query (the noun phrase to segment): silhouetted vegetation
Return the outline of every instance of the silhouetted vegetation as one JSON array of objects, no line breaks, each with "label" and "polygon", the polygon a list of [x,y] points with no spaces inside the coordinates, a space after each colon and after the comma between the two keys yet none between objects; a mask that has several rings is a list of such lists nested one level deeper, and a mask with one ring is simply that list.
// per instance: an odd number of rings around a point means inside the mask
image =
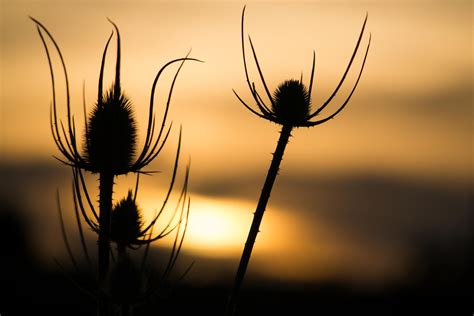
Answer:
[{"label": "silhouetted vegetation", "polygon": [[[407,314],[452,315],[466,315],[472,311],[472,288],[473,270],[472,235],[466,234],[472,219],[464,220],[463,215],[472,208],[472,187],[438,182],[417,182],[411,179],[366,174],[329,177],[307,175],[298,177],[293,174],[280,180],[291,195],[291,199],[274,196],[274,205],[279,207],[299,201],[298,210],[311,221],[314,204],[341,199],[326,213],[318,212],[317,216],[339,226],[354,236],[367,236],[389,246],[392,241],[401,240],[413,255],[412,268],[402,275],[399,282],[388,282],[376,287],[350,284],[345,277],[299,283],[284,278],[278,280],[253,273],[248,275],[239,302],[240,315],[261,315],[282,313],[301,314],[308,310],[316,310],[323,315],[337,315],[341,313],[372,315],[403,315]],[[0,310],[6,315],[29,315],[31,310],[50,315],[95,315],[95,300],[70,281],[70,276],[83,287],[94,286],[84,256],[77,256],[81,274],[76,272],[69,261],[64,261],[64,272],[52,263],[52,257],[38,257],[52,235],[58,238],[56,210],[38,201],[30,206],[25,202],[38,194],[44,195],[54,189],[55,184],[68,178],[68,171],[40,161],[28,164],[0,164],[0,233],[3,249],[0,253]],[[196,259],[194,267],[183,281],[172,286],[161,284],[154,295],[144,304],[134,308],[135,315],[153,315],[161,313],[220,315],[225,308],[234,261],[201,257],[184,247],[180,255],[181,266]],[[258,177],[242,178],[236,176],[231,179],[221,178],[222,183],[206,182],[192,187],[201,195],[247,198],[253,194],[249,190]],[[162,257],[168,255],[167,250],[150,246],[147,269],[149,276],[158,276],[166,264]],[[195,282],[192,277],[204,271],[216,276],[214,281],[205,283]],[[407,225],[420,228],[416,231],[426,237],[422,239],[408,230]],[[421,225],[432,220],[440,223],[427,229]],[[90,252],[93,262],[98,254]],[[453,229],[444,229],[443,222]],[[437,234],[426,234],[435,229]],[[149,283],[157,285],[152,277]],[[358,201],[364,201],[363,205],[356,205]]]},{"label": "silhouetted vegetation", "polygon": [[[467,240],[450,249],[428,250],[423,249],[438,247],[418,245],[416,250],[420,253],[418,268],[410,274],[405,282],[398,285],[376,289],[352,287],[340,281],[310,283],[278,282],[266,279],[253,279],[242,293],[239,307],[240,315],[261,315],[285,313],[298,315],[309,311],[325,315],[337,315],[343,313],[371,315],[391,315],[416,314],[443,315],[467,315],[472,309],[472,265],[474,257],[465,251],[471,246]],[[37,260],[32,252],[31,236],[28,232],[29,228],[21,214],[26,213],[4,199],[0,203],[0,236],[3,240],[7,239],[11,242],[0,254],[0,288],[2,296],[1,308],[3,313],[9,315],[28,315],[32,311],[54,315],[94,315],[96,302],[69,281],[63,273],[56,269],[48,269]],[[227,288],[226,284],[201,285],[185,283],[163,290],[146,304],[135,308],[135,315],[143,315],[171,313],[178,315],[194,314],[221,315],[225,305]],[[150,258],[150,267],[159,263]],[[88,278],[86,273],[81,277]],[[68,273],[74,272],[68,269]]]},{"label": "silhouetted vegetation", "polygon": [[[181,142],[181,130],[179,137],[176,156],[170,185],[161,208],[152,221],[143,227],[136,200],[140,173],[150,174],[152,172],[144,170],[161,152],[171,131],[171,124],[165,132],[166,122],[172,94],[177,77],[186,60],[199,61],[188,56],[170,61],[158,71],[152,86],[146,136],[142,151],[136,155],[137,132],[131,100],[123,93],[121,85],[121,40],[119,30],[116,24],[109,20],[114,28],[117,40],[115,80],[108,91],[104,95],[103,80],[107,51],[114,32],[110,35],[105,46],[100,67],[97,102],[85,121],[83,153],[79,148],[75,123],[70,104],[69,81],[66,67],[60,48],[51,34],[44,25],[35,19],[31,18],[36,24],[38,33],[45,48],[51,75],[53,101],[51,111],[51,129],[54,141],[61,154],[58,160],[71,167],[73,172],[73,186],[74,208],[83,252],[86,259],[90,262],[81,222],[83,220],[98,236],[98,259],[97,288],[88,290],[92,296],[96,296],[98,301],[98,315],[115,314],[115,304],[119,307],[121,315],[130,315],[133,311],[133,306],[147,299],[150,295],[154,286],[145,287],[140,280],[145,277],[144,269],[149,244],[174,232],[175,238],[163,278],[168,277],[175,264],[181,248],[185,234],[190,201],[187,195],[188,166],[180,198],[173,215],[163,230],[157,234],[153,235],[153,228],[166,206],[175,183],[178,168]],[[162,121],[156,137],[155,130],[154,97],[156,85],[163,71],[170,65],[177,62],[181,62],[170,87]],[[66,128],[58,117],[57,109],[55,72],[46,38],[51,42],[60,59],[66,88]],[[131,190],[128,197],[113,206],[113,189],[116,177],[131,172],[138,174],[133,198]],[[99,213],[95,210],[82,172],[98,173],[99,183]],[[72,263],[78,272],[77,260],[72,254],[63,220],[59,194],[57,200],[63,239]],[[136,249],[145,244],[145,253],[139,268],[127,252],[127,248]],[[111,240],[117,245],[113,268],[110,268],[110,256],[113,252]],[[87,113],[84,100],[84,113]],[[172,223],[177,218],[177,224]]]},{"label": "silhouetted vegetation", "polygon": [[[37,256],[35,238],[44,237],[33,233],[29,209],[22,209],[26,194],[10,195],[27,180],[16,179],[17,173],[40,173],[34,185],[47,183],[50,170],[44,166],[28,166],[26,171],[17,166],[0,166],[0,177],[10,184],[0,187],[0,238],[3,242],[0,254],[0,315],[44,314],[49,315],[150,315],[163,314],[186,315],[247,315],[406,315],[470,315],[474,309],[473,289],[474,235],[452,234],[454,241],[446,242],[446,235],[439,239],[411,237],[409,268],[400,279],[376,285],[357,283],[331,275],[323,280],[289,281],[256,274],[248,277],[245,292],[241,290],[256,239],[288,142],[295,128],[316,126],[330,121],[344,110],[355,92],[364,69],[371,43],[371,34],[368,38],[354,82],[335,109],[325,115],[347,79],[364,38],[368,15],[364,21],[348,64],[334,90],[321,105],[314,107],[312,95],[316,55],[313,51],[311,73],[307,83],[291,78],[280,83],[272,93],[266,82],[252,38],[247,38],[263,92],[249,76],[244,33],[245,6],[241,16],[241,45],[245,78],[251,95],[252,105],[234,91],[237,98],[252,114],[281,126],[280,136],[267,174],[233,283],[219,276],[220,281],[197,283],[182,281],[193,265],[177,265],[178,257],[189,263],[197,257],[213,274],[223,273],[214,267],[235,267],[226,259],[216,259],[187,252],[183,247],[191,205],[188,189],[190,167],[188,163],[175,203],[170,206],[179,176],[182,133],[180,128],[168,186],[165,190],[163,201],[149,223],[144,218],[140,203],[140,175],[154,175],[148,167],[160,154],[170,137],[172,125],[167,122],[174,87],[184,63],[188,61],[201,61],[188,55],[170,61],[158,70],[152,85],[143,147],[139,148],[139,132],[134,112],[135,106],[121,85],[121,39],[118,26],[110,20],[112,31],[102,52],[98,83],[97,100],[88,111],[84,100],[84,127],[80,132],[74,118],[67,69],[60,47],[51,33],[41,22],[33,18],[48,61],[52,87],[52,100],[50,110],[50,129],[59,154],[55,158],[72,171],[71,182],[72,201],[65,208],[58,190],[56,200],[58,225],[66,255],[66,261],[53,259],[57,265],[50,266]],[[460,186],[453,189],[448,187],[412,186],[389,179],[364,176],[355,180],[346,176],[322,189],[319,178],[305,175],[288,180],[292,186],[287,196],[274,196],[278,203],[303,211],[316,207],[312,203],[328,193],[337,201],[322,216],[338,222],[342,230],[351,225],[360,229],[367,220],[366,215],[379,207],[382,215],[399,211],[404,204],[391,201],[408,194],[412,209],[423,207],[429,211],[449,211],[450,207],[472,210],[472,189]],[[200,189],[212,196],[245,194],[254,190],[250,184],[244,187],[234,173],[226,180],[224,175],[214,183],[204,183]],[[167,94],[161,121],[155,118],[155,91],[162,74],[172,65],[178,66]],[[106,90],[103,83],[108,50],[114,36],[116,40],[116,58],[114,68],[114,80]],[[122,198],[113,191],[121,175],[136,175],[135,186]],[[355,206],[343,199],[348,190],[354,198],[354,188],[366,193],[357,197],[373,203],[371,210],[363,202]],[[172,239],[171,248],[150,247],[153,243],[168,236]],[[93,197],[86,176],[98,180],[99,196]],[[452,202],[458,198],[457,189],[469,194],[467,206]],[[305,194],[308,202],[304,206],[296,203],[292,196],[294,192]],[[59,80],[65,83],[65,98],[60,103],[56,89]],[[61,104],[65,107],[66,117],[61,120],[58,109]],[[172,271],[180,267],[176,283],[172,282]],[[70,230],[66,218],[74,220],[74,232]],[[294,190],[309,185],[317,188],[313,190]],[[90,234],[97,242],[91,252]],[[172,213],[167,219],[163,215],[169,207]],[[431,194],[430,202],[417,203]],[[339,220],[356,211],[354,218]],[[372,218],[372,225],[382,230],[377,221]],[[446,203],[443,209],[437,203]],[[245,178],[246,172],[237,173]],[[256,182],[254,177],[246,183]]]},{"label": "silhouetted vegetation", "polygon": [[239,293],[247,268],[259,229],[276,177],[278,173],[285,149],[291,135],[292,128],[303,127],[310,127],[322,124],[333,118],[342,111],[349,101],[359,82],[365,63],[370,46],[371,36],[369,39],[363,61],[356,81],[349,95],[334,113],[322,119],[311,120],[319,115],[332,100],[344,82],[356,55],[363,36],[367,20],[366,16],[354,51],[347,67],[339,83],[332,94],[320,107],[313,111],[311,109],[311,95],[314,77],[315,61],[315,55],[313,51],[313,62],[308,89],[301,80],[290,79],[280,84],[272,96],[266,83],[250,36],[249,40],[255,62],[270,105],[268,106],[256,89],[255,84],[249,77],[246,60],[244,33],[244,24],[245,6],[242,11],[241,28],[241,37],[243,61],[246,80],[254,102],[259,110],[255,110],[250,106],[234,91],[240,102],[251,112],[261,118],[282,125],[280,135],[267,176],[265,180],[243,252],[229,299],[226,315],[235,315]]}]

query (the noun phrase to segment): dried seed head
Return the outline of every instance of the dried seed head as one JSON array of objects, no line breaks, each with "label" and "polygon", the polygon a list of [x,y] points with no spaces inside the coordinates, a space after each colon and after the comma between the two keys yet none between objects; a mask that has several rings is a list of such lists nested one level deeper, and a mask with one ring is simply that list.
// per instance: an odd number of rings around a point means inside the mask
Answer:
[{"label": "dried seed head", "polygon": [[142,224],[140,212],[136,203],[133,198],[131,190],[130,192],[129,190],[127,198],[123,199],[116,204],[112,210],[111,231],[111,240],[115,242],[120,247],[124,248],[137,240],[140,236]]},{"label": "dried seed head", "polygon": [[102,102],[96,104],[89,118],[88,128],[86,132],[85,156],[90,164],[93,172],[107,172],[115,175],[127,173],[132,164],[132,160],[135,152],[136,138],[136,124],[134,118],[130,100],[123,94],[115,95],[113,86],[106,94]]},{"label": "dried seed head", "polygon": [[284,82],[279,86],[274,93],[274,101],[272,111],[280,123],[284,125],[291,125],[295,126],[302,122],[305,122],[310,112],[310,96],[306,87],[300,81],[291,79]]}]

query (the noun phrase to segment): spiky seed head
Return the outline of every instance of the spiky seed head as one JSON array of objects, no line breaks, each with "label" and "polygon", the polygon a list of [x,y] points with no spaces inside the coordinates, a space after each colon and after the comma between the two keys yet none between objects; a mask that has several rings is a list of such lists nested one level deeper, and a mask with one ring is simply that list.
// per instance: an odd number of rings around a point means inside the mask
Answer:
[{"label": "spiky seed head", "polygon": [[119,247],[124,248],[137,240],[140,236],[142,225],[140,211],[132,195],[132,191],[128,191],[128,196],[117,203],[112,209],[111,230],[111,240],[115,242]]},{"label": "spiky seed head", "polygon": [[136,138],[136,125],[130,100],[122,93],[118,96],[114,94],[114,86],[106,94],[102,102],[98,102],[93,109],[88,121],[88,128],[86,132],[85,151],[85,156],[91,166],[92,172],[107,172],[115,175],[127,173],[132,164],[132,160],[135,152]]},{"label": "spiky seed head", "polygon": [[139,269],[126,252],[119,255],[118,259],[111,272],[109,282],[110,294],[113,301],[119,304],[130,304],[135,303],[141,299],[143,295],[143,287],[142,276]]},{"label": "spiky seed head", "polygon": [[302,122],[305,122],[310,112],[310,96],[307,89],[304,84],[297,80],[291,79],[280,84],[274,93],[274,102],[272,108],[273,113],[281,124],[286,125],[291,125],[295,126]]}]

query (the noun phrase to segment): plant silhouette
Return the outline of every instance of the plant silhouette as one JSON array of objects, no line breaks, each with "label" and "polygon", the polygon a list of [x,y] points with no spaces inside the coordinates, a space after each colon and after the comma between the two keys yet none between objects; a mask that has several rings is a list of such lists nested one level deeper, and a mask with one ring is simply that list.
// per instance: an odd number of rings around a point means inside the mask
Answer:
[{"label": "plant silhouette", "polygon": [[[82,154],[79,148],[74,117],[71,112],[69,85],[68,75],[65,62],[59,46],[47,28],[39,21],[30,17],[35,23],[41,40],[45,49],[50,70],[53,97],[50,113],[51,132],[55,143],[62,156],[56,159],[73,168],[75,207],[79,209],[88,226],[98,234],[98,282],[100,290],[98,309],[100,315],[109,315],[110,308],[103,291],[106,287],[106,278],[109,272],[110,259],[110,249],[113,206],[112,197],[115,177],[132,172],[137,173],[137,189],[138,187],[138,174],[152,172],[143,170],[158,156],[165,144],[172,128],[172,124],[165,130],[167,118],[174,86],[180,71],[185,61],[200,61],[187,56],[175,59],[165,64],[158,72],[152,84],[146,135],[142,151],[136,155],[137,132],[132,103],[122,90],[121,83],[121,40],[119,30],[116,24],[110,20],[114,30],[107,40],[102,56],[99,76],[97,101],[89,116],[85,119],[84,142]],[[164,70],[169,66],[180,61],[170,87],[160,128],[156,137],[155,130],[154,99],[156,86]],[[60,59],[66,88],[66,105],[67,115],[66,126],[58,119],[57,108],[55,75],[46,37],[51,41]],[[153,237],[150,232],[164,208],[173,188],[177,172],[181,142],[181,131],[177,151],[171,183],[162,209],[145,229],[139,231],[133,242],[140,244],[147,244],[162,237],[162,235]],[[117,49],[115,69],[115,80],[108,91],[104,93],[103,79],[107,50],[115,31],[117,41]],[[83,170],[99,175],[99,214],[95,211],[84,180]],[[123,254],[122,262],[126,265],[124,245],[117,242],[119,253]],[[82,199],[84,195],[94,217],[88,216]],[[187,190],[187,181],[189,170],[187,168],[185,184],[183,190]],[[120,204],[115,206],[118,215]],[[86,112],[84,100],[84,116]],[[127,200],[122,204],[127,205]]]},{"label": "plant silhouette", "polygon": [[275,152],[264,183],[254,216],[244,248],[230,295],[226,311],[226,315],[235,315],[238,297],[259,229],[279,168],[285,149],[291,135],[291,131],[296,127],[310,127],[325,123],[340,113],[349,102],[358,84],[364,68],[370,45],[371,35],[369,38],[363,61],[356,81],[348,96],[336,111],[324,118],[317,119],[318,115],[328,106],[343,84],[357,54],[364,32],[367,20],[366,16],[356,45],[347,67],[341,79],[330,97],[319,107],[315,110],[311,111],[311,93],[313,84],[315,64],[315,52],[313,52],[312,70],[308,89],[301,80],[292,79],[282,82],[272,96],[266,83],[250,35],[249,41],[256,66],[267,97],[270,103],[270,107],[265,103],[263,98],[258,92],[254,82],[250,80],[248,72],[245,51],[244,28],[245,5],[241,17],[241,43],[244,68],[246,80],[257,109],[250,106],[233,90],[239,101],[252,113],[263,119],[282,125],[280,135]]},{"label": "plant silhouette", "polygon": [[[139,177],[137,173],[137,181],[134,193],[130,190],[126,198],[120,199],[112,208],[111,234],[110,239],[116,246],[115,253],[111,247],[110,252],[113,258],[110,270],[104,288],[97,290],[91,290],[80,284],[85,282],[83,276],[80,281],[71,279],[77,286],[95,299],[105,296],[112,303],[107,312],[109,314],[114,314],[114,310],[119,311],[119,315],[133,315],[133,306],[139,306],[144,304],[152,298],[156,291],[160,289],[159,285],[166,283],[176,263],[181,250],[187,229],[190,206],[190,199],[187,192],[189,173],[189,168],[187,168],[183,186],[179,198],[172,214],[167,222],[159,233],[154,234],[155,223],[160,219],[165,207],[168,203],[169,193],[165,196],[162,206],[149,224],[145,225],[141,215],[141,211],[137,204],[138,182]],[[174,241],[163,273],[157,277],[152,276],[145,267],[147,260],[151,243],[167,236],[174,233]],[[74,174],[73,188],[74,207],[77,229],[79,233],[82,249],[90,270],[93,270],[81,222],[80,213],[86,214],[82,194],[88,194],[83,192],[82,184],[78,178],[79,174]],[[78,262],[72,250],[65,227],[58,193],[57,199],[59,216],[62,233],[67,252],[76,273],[82,275]],[[140,249],[143,245],[145,248],[141,256],[141,262],[137,263],[127,249],[134,251]],[[92,222],[90,228],[98,234],[98,225]],[[93,205],[89,205],[91,212],[95,212]],[[88,221],[92,221],[87,215],[83,215]],[[191,265],[184,274],[188,272],[192,265]],[[63,270],[61,263],[57,262]]]}]

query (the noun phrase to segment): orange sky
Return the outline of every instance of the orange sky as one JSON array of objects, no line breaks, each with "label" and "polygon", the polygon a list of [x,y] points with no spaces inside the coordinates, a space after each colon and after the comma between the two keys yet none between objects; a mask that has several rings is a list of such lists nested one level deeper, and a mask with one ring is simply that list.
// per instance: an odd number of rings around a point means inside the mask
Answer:
[{"label": "orange sky", "polygon": [[[328,96],[342,72],[351,53],[366,11],[370,14],[367,28],[373,35],[373,42],[363,80],[350,106],[338,119],[314,131],[298,130],[290,159],[304,160],[322,159],[320,152],[331,152],[330,166],[336,168],[369,168],[375,164],[382,168],[427,174],[448,173],[463,177],[469,167],[468,150],[470,143],[470,107],[472,68],[469,1],[446,1],[428,5],[424,2],[356,1],[338,5],[315,1],[302,3],[278,2],[249,3],[246,27],[254,39],[268,83],[272,88],[285,79],[299,77],[301,71],[309,77],[312,49],[316,50],[317,56],[314,103],[319,104]],[[191,47],[193,56],[206,60],[205,64],[187,64],[179,80],[173,104],[172,120],[184,127],[186,150],[206,169],[205,162],[211,156],[227,161],[232,148],[246,146],[259,150],[254,156],[260,157],[272,149],[276,128],[251,116],[239,104],[231,92],[232,87],[248,98],[243,74],[239,38],[240,2],[142,2],[138,5],[110,2],[76,2],[51,5],[46,1],[3,1],[2,25],[2,156],[6,159],[36,156],[48,157],[55,150],[48,129],[48,106],[51,96],[46,59],[34,26],[26,15],[31,15],[43,22],[53,33],[63,50],[69,71],[77,121],[82,117],[81,105],[82,81],[86,82],[87,101],[89,105],[94,102],[101,50],[112,28],[105,18],[110,17],[119,25],[123,38],[123,87],[136,105],[138,122],[144,122],[151,84],[155,73],[167,60],[184,55]],[[245,155],[233,157],[240,164],[254,163],[253,156]],[[164,84],[160,95],[165,95]],[[109,76],[112,70],[110,59]]]},{"label": "orange sky", "polygon": [[[284,157],[283,175],[333,176],[354,173],[371,173],[427,181],[467,183],[472,175],[472,4],[468,1],[383,1],[279,1],[247,2],[246,32],[252,35],[267,82],[273,90],[279,82],[290,78],[309,77],[313,49],[317,53],[314,104],[321,104],[331,92],[346,67],[365,15],[369,13],[367,31],[372,33],[372,44],[365,70],[355,95],[346,110],[334,120],[317,128],[296,130]],[[68,67],[74,111],[78,122],[82,120],[82,82],[85,81],[88,106],[94,102],[100,60],[104,44],[112,29],[106,18],[111,18],[119,26],[122,37],[122,61],[123,87],[134,103],[141,138],[144,133],[150,87],[156,71],[167,61],[184,55],[192,47],[192,56],[204,60],[204,64],[186,63],[176,85],[170,117],[175,124],[164,162],[173,154],[178,126],[184,126],[183,157],[192,156],[192,181],[196,186],[209,180],[230,179],[236,175],[257,175],[262,181],[277,138],[277,126],[256,118],[242,107],[231,92],[235,89],[248,100],[240,48],[240,18],[243,1],[23,1],[3,0],[1,11],[0,162],[51,161],[51,155],[58,153],[50,136],[48,110],[51,99],[50,82],[46,56],[30,15],[44,23],[59,42]],[[302,246],[299,252],[312,254],[300,262],[302,266],[309,266],[325,252],[329,262],[337,262],[348,249],[358,249],[346,238],[327,232],[322,225],[317,235],[308,233],[315,228],[280,205],[274,209],[274,217],[265,218],[277,232],[284,221],[293,221],[304,228],[302,233],[331,242],[332,246],[325,250]],[[229,215],[239,207],[249,208],[256,203],[256,195],[240,199],[228,197],[212,202],[212,197],[196,194],[197,205],[193,215],[197,223],[217,206],[228,205]],[[159,87],[157,101],[163,104],[172,72],[168,73]],[[195,234],[195,249],[209,251],[200,239],[196,227],[190,227],[190,235]],[[114,54],[110,53],[106,82],[111,83]],[[266,251],[276,253],[277,240],[268,240]],[[242,236],[230,241],[232,247],[243,245]],[[393,269],[391,265],[382,262],[380,269]],[[379,260],[390,258],[394,253],[380,255]],[[254,183],[254,192],[259,192],[261,183]],[[283,247],[290,248],[295,234]],[[249,223],[250,211],[241,220]],[[252,68],[252,76],[257,79],[256,70]],[[278,269],[287,270],[286,262]],[[355,70],[361,61],[360,56],[356,61]]]}]

